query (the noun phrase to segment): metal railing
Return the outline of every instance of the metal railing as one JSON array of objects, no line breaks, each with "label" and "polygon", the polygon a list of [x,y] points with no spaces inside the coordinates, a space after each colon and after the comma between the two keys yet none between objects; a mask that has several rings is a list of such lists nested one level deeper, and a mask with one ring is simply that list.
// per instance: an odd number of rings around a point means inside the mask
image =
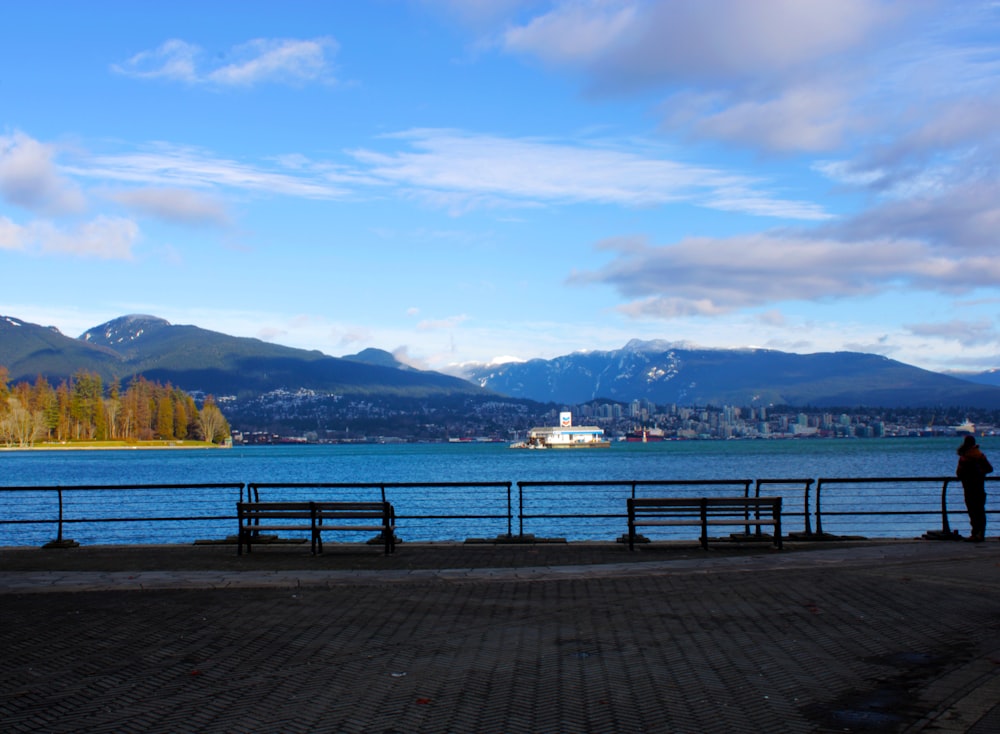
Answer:
[{"label": "metal railing", "polygon": [[[219,483],[51,486],[0,486],[0,546],[38,544],[44,539],[63,544],[70,526],[87,543],[189,542],[199,536],[223,540],[236,531],[236,501],[319,499],[334,501],[371,499],[390,500],[396,509],[397,529],[410,541],[463,539],[472,532],[520,540],[542,534],[552,538],[565,530],[569,539],[607,539],[626,527],[626,498],[641,496],[782,496],[786,529],[801,519],[802,530],[789,533],[812,538],[854,536],[906,537],[927,532],[927,537],[955,537],[950,516],[966,520],[961,484],[953,477],[850,477],[846,478],[803,478],[664,480],[519,481],[515,498],[511,482]],[[1000,514],[997,492],[989,492],[988,515]],[[938,531],[919,524],[940,525]]]},{"label": "metal railing", "polygon": [[[804,524],[803,533],[807,536],[812,536],[810,513],[810,495],[812,486],[816,480],[809,478],[786,478],[784,479],[758,479],[755,483],[755,496],[782,496],[783,500],[782,510],[783,524],[785,528],[789,528],[788,518],[801,517]],[[781,487],[794,487],[802,485],[802,510],[790,509],[795,506],[784,496]]]},{"label": "metal railing", "polygon": [[[816,487],[816,534],[824,535],[823,522],[824,515],[829,519],[845,517],[863,517],[865,513],[857,510],[844,508],[841,499],[842,492],[835,493],[834,488],[849,488],[854,494],[875,488],[905,484],[912,487],[917,485],[940,486],[940,504],[937,506],[936,495],[927,494],[926,501],[923,496],[913,495],[907,496],[904,501],[897,502],[894,508],[880,510],[881,516],[940,516],[942,534],[951,535],[949,517],[948,492],[949,486],[953,483],[961,485],[955,477],[908,477],[904,478],[882,477],[868,477],[864,478],[832,478],[818,479]],[[964,512],[964,498],[953,504],[952,511]],[[824,498],[829,504],[832,498],[834,505],[833,509],[823,509]]]},{"label": "metal railing", "polygon": [[[609,519],[627,519],[625,499],[638,497],[637,489],[658,488],[670,488],[672,496],[692,496],[705,487],[717,491],[725,487],[731,495],[736,487],[744,497],[748,497],[752,479],[718,479],[714,480],[597,480],[589,482],[581,481],[518,481],[518,513],[519,535],[524,536],[524,520]],[[585,511],[567,512],[540,512],[525,508],[526,499],[530,502],[534,493],[526,490],[549,490],[553,489],[576,490],[574,499],[578,509],[582,503]],[[595,499],[593,490],[604,491],[608,489],[619,490]],[[539,502],[545,508],[550,506],[561,507],[565,502]]]},{"label": "metal railing", "polygon": [[[235,519],[235,498],[243,489],[243,483],[190,483],[182,484],[79,485],[65,486],[0,486],[0,529],[4,529],[1,544],[6,546],[10,528],[31,528],[55,525],[56,537],[49,542],[57,546],[70,541],[65,536],[65,526],[83,527],[99,537],[122,542],[154,543],[160,533],[171,524],[213,524],[219,527]],[[96,533],[96,528],[110,525],[126,526],[129,530],[125,536],[115,536],[109,533]],[[32,532],[21,533],[32,537]]]}]

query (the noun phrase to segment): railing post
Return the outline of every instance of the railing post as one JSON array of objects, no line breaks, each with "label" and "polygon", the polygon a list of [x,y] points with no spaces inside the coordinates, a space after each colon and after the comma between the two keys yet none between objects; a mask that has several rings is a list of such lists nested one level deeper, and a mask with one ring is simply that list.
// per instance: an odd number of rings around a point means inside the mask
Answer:
[{"label": "railing post", "polygon": [[57,492],[58,502],[57,538],[44,544],[42,548],[69,548],[79,546],[77,542],[71,539],[64,539],[63,533],[64,517],[64,512],[63,491],[62,487],[55,487]]},{"label": "railing post", "polygon": [[941,501],[942,523],[942,533],[946,536],[950,536],[951,534],[947,507],[946,494],[951,479],[945,479],[942,488]]},{"label": "railing post", "polygon": [[517,482],[517,538],[524,538],[524,486],[521,482]]},{"label": "railing post", "polygon": [[823,534],[822,526],[821,503],[821,496],[822,478],[817,479],[816,498],[816,531],[817,535],[822,536]]},{"label": "railing post", "polygon": [[63,517],[64,513],[63,508],[63,496],[62,487],[57,488],[58,502],[58,516],[57,535],[56,544],[62,544],[63,540]]},{"label": "railing post", "polygon": [[810,491],[813,480],[809,479],[806,483],[804,491],[804,512],[805,534],[808,536],[812,536],[810,513],[809,514],[810,498]]},{"label": "railing post", "polygon": [[507,502],[507,522],[508,530],[507,535],[508,539],[512,537],[512,492],[511,494],[512,484],[509,480],[506,484]]}]

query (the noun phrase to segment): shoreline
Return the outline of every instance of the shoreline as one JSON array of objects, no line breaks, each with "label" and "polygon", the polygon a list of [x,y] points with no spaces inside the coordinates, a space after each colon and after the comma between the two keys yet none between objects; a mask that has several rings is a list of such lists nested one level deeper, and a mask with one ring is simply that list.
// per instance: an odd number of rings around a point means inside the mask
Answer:
[{"label": "shoreline", "polygon": [[0,452],[7,451],[76,451],[99,450],[144,450],[167,449],[226,449],[231,447],[226,445],[213,444],[202,441],[174,441],[152,441],[130,442],[121,441],[66,443],[45,443],[26,447],[10,446],[0,447]]}]

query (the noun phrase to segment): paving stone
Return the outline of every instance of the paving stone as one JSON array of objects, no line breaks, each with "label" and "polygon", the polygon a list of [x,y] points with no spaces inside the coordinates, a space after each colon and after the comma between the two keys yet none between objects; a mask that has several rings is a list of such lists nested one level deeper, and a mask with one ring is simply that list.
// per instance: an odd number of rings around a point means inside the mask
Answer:
[{"label": "paving stone", "polygon": [[0,730],[7,732],[655,732],[993,731],[1000,669],[997,604],[1000,593],[1000,547],[912,542],[809,547],[790,543],[783,554],[737,547],[709,553],[680,550],[630,554],[617,547],[490,548],[401,546],[396,555],[411,557],[378,570],[368,556],[316,560],[293,551],[267,548],[234,566],[230,555],[173,548],[98,549],[75,557],[72,551],[0,551],[0,644],[6,663],[0,671]]}]

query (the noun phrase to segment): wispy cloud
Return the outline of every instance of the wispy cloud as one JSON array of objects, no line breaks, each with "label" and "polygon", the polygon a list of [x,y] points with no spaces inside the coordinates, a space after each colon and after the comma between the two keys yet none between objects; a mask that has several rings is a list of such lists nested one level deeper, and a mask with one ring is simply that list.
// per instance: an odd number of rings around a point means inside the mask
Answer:
[{"label": "wispy cloud", "polygon": [[123,62],[112,66],[114,72],[140,79],[162,79],[187,83],[225,87],[248,87],[263,83],[298,84],[335,81],[330,58],[338,51],[338,44],[331,38],[323,37],[312,39],[255,39],[235,47],[220,58],[206,59],[206,55],[199,46],[179,39],[170,39],[155,49],[139,52]]},{"label": "wispy cloud", "polygon": [[216,156],[202,149],[161,143],[136,152],[79,156],[75,164],[64,166],[63,170],[75,176],[98,180],[137,184],[168,189],[218,187],[316,199],[336,198],[346,194],[347,190],[333,182],[336,176],[333,171],[295,170],[282,170]]},{"label": "wispy cloud", "polygon": [[[318,199],[362,198],[395,190],[401,196],[418,198],[430,205],[459,215],[475,209],[598,204],[642,208],[680,202],[715,210],[769,217],[823,222],[832,216],[817,203],[775,196],[766,180],[737,172],[676,162],[654,147],[614,141],[560,141],[492,136],[453,130],[418,129],[382,137],[388,151],[362,147],[345,152],[343,161],[315,160],[300,154],[277,155],[266,161],[252,162],[229,159],[198,148],[159,143],[134,152],[82,154],[60,169],[73,177],[141,186],[137,192],[115,195],[120,202],[166,216],[171,206],[176,216],[206,204],[194,195],[180,195],[178,190],[229,189],[272,195]],[[210,219],[214,212],[203,209],[201,215]]]},{"label": "wispy cloud", "polygon": [[477,204],[508,205],[597,203],[633,207],[644,207],[684,202],[716,209],[766,216],[821,220],[830,217],[820,205],[811,202],[787,200],[771,194],[761,179],[718,169],[684,164],[645,150],[623,149],[608,143],[565,142],[471,134],[458,131],[429,129],[407,131],[391,137],[411,144],[411,150],[387,152],[359,149],[352,153],[369,176],[410,189],[431,199]]}]

